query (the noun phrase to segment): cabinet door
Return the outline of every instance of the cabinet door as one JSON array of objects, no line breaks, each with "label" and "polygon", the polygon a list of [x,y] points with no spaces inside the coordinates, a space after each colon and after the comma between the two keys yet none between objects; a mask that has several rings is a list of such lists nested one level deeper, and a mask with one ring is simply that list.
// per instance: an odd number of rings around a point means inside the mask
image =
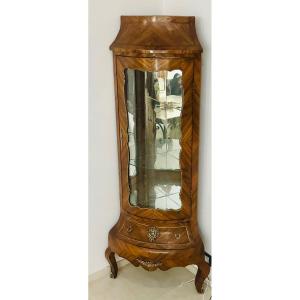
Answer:
[{"label": "cabinet door", "polygon": [[116,62],[117,82],[117,105],[119,121],[119,141],[122,208],[128,212],[138,216],[153,219],[181,219],[188,218],[191,213],[191,184],[192,168],[191,164],[192,142],[192,108],[193,86],[193,60],[184,59],[133,58],[117,56]]}]

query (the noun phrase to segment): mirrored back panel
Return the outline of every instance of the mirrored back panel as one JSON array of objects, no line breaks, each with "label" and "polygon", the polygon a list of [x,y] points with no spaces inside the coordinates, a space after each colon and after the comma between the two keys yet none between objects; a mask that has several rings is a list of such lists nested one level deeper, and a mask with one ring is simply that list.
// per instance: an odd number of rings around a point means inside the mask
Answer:
[{"label": "mirrored back panel", "polygon": [[129,178],[130,196],[129,200],[131,205],[143,208],[149,208],[167,210],[179,210],[182,205],[180,197],[181,182],[180,159],[181,117],[183,93],[182,86],[182,70],[151,72],[129,69],[125,69],[125,93],[128,118]]}]

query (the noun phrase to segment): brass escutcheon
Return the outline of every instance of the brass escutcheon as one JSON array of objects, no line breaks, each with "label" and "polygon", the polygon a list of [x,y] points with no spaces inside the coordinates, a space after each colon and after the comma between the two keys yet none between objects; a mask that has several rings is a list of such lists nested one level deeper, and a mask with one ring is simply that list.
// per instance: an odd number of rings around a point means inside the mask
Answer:
[{"label": "brass escutcheon", "polygon": [[150,227],[148,231],[148,238],[150,242],[152,242],[156,240],[158,238],[159,234],[159,229],[156,227]]}]

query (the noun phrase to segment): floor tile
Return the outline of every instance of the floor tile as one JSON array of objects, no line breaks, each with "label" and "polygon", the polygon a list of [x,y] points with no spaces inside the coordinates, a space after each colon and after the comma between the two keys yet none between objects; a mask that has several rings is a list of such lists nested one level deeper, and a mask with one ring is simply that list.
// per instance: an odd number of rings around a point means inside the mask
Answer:
[{"label": "floor tile", "polygon": [[137,268],[130,264],[120,268],[117,279],[111,279],[109,276],[109,271],[101,273],[101,276],[96,279],[89,282],[89,300],[154,300],[171,300],[182,299],[191,300],[195,299],[200,300],[210,300],[211,296],[211,292],[210,287],[207,287],[204,295],[197,294],[194,284],[194,274],[193,274],[185,268],[173,268],[167,271],[157,270],[153,272],[148,272],[140,267]]}]

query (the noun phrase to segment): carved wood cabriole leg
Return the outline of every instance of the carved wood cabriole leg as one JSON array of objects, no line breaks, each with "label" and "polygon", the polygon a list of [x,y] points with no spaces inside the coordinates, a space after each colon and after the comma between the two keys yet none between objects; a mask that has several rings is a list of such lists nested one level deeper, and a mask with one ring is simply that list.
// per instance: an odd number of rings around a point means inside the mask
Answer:
[{"label": "carved wood cabriole leg", "polygon": [[111,271],[111,278],[116,278],[117,276],[118,271],[118,267],[115,258],[115,253],[111,251],[112,250],[108,247],[105,252],[105,256],[108,261],[110,265]]},{"label": "carved wood cabriole leg", "polygon": [[204,292],[203,285],[204,281],[209,274],[210,270],[210,266],[204,260],[202,263],[198,265],[198,270],[195,279],[195,286],[198,292],[199,293],[203,294]]}]

